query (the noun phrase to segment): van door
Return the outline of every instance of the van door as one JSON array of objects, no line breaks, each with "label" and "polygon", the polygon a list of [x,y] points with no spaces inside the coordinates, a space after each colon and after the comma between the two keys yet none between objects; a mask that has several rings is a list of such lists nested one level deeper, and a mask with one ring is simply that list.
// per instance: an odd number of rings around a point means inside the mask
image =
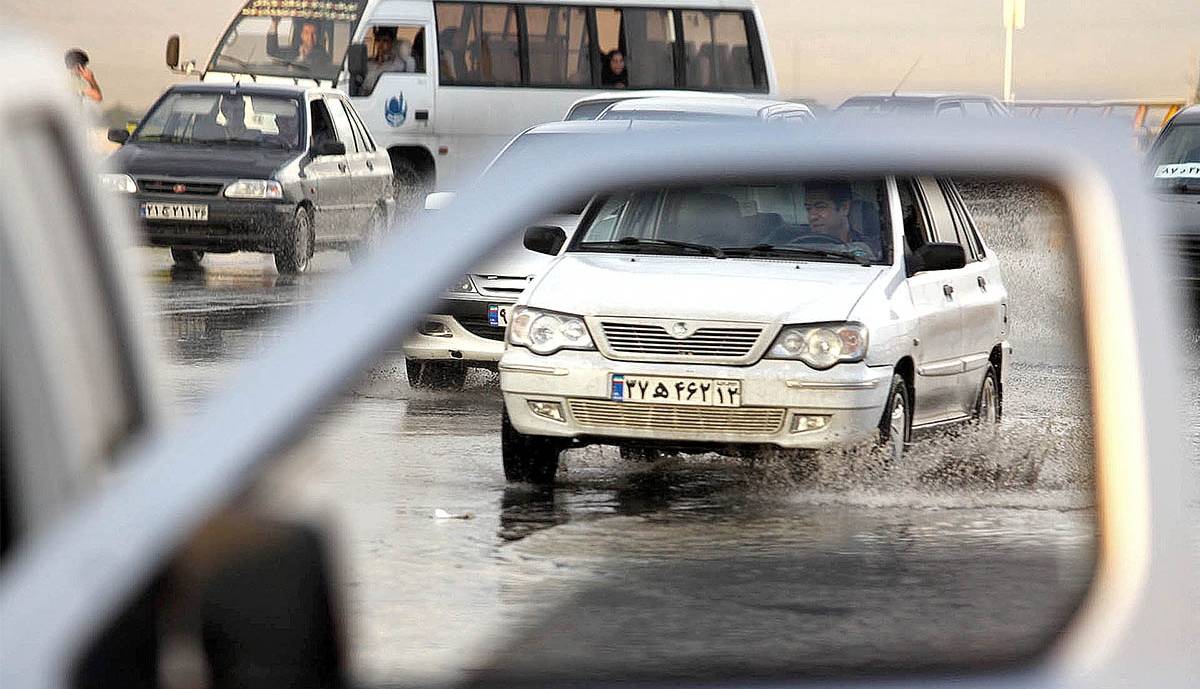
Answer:
[{"label": "van door", "polygon": [[364,38],[368,54],[368,68],[365,81],[357,92],[352,92],[353,105],[371,133],[384,148],[400,145],[424,147],[432,156],[437,149],[434,127],[436,104],[437,52],[432,18],[418,21],[393,20],[378,12],[365,31]]},{"label": "van door", "polygon": [[[916,366],[914,412],[914,423],[918,425],[951,420],[962,416],[961,396],[962,362],[962,318],[955,295],[955,271],[920,271],[907,278],[918,320],[918,344],[916,350]],[[937,192],[937,184],[932,180],[900,181],[899,186],[905,226],[906,256],[928,242],[937,240],[937,222],[951,222],[948,208],[939,190],[936,196],[928,193],[928,184]],[[935,211],[937,201],[943,205],[939,212]]]}]

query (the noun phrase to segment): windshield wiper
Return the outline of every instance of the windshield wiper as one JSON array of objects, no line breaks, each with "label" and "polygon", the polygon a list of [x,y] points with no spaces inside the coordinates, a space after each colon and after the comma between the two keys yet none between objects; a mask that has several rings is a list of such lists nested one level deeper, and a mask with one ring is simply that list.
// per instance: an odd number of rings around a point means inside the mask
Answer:
[{"label": "windshield wiper", "polygon": [[704,244],[661,239],[626,236],[614,241],[592,242],[582,242],[581,247],[610,246],[653,246],[677,248],[690,250],[709,255],[721,259],[726,258],[726,254],[720,247]]},{"label": "windshield wiper", "polygon": [[249,63],[241,59],[225,54],[217,55],[216,61],[228,61],[233,63],[240,68],[248,70],[251,66]]},{"label": "windshield wiper", "polygon": [[742,255],[746,256],[768,254],[782,254],[815,257],[849,259],[863,266],[871,266],[871,261],[867,256],[850,252],[791,246],[779,246],[768,244],[759,244],[752,247],[727,247],[723,250],[730,255]]},{"label": "windshield wiper", "polygon": [[274,56],[270,56],[269,58],[278,63],[292,67],[301,69],[305,71],[311,71],[310,66],[280,57]]}]

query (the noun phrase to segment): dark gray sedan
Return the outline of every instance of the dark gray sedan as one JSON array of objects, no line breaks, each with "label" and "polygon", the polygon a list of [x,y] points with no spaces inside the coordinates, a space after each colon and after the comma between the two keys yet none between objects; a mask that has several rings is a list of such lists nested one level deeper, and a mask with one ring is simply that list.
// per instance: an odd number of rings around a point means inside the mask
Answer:
[{"label": "dark gray sedan", "polygon": [[273,253],[279,273],[292,274],[304,272],[316,249],[348,250],[356,258],[386,229],[393,205],[392,171],[387,152],[377,146],[348,99],[334,89],[297,85],[194,84],[172,87],[159,99],[131,135],[122,130],[110,130],[108,138],[124,145],[109,160],[112,173],[102,176],[107,188],[134,198],[149,244],[170,248],[177,266],[197,267],[205,252],[255,251]]}]

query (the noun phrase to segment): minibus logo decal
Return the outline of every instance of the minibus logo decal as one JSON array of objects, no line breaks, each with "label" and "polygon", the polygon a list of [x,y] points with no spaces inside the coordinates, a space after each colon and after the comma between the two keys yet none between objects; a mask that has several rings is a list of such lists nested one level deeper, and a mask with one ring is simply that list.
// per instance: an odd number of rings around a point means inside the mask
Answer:
[{"label": "minibus logo decal", "polygon": [[385,119],[388,125],[394,127],[399,127],[406,121],[407,113],[407,104],[402,93],[389,99],[386,104],[385,109]]}]

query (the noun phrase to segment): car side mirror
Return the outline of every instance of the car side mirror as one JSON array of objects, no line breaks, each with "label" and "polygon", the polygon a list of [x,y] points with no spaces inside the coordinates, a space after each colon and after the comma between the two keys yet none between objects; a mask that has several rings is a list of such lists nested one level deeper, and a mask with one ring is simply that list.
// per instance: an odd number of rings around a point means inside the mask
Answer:
[{"label": "car side mirror", "polygon": [[130,131],[126,128],[110,128],[107,133],[107,139],[112,142],[123,145],[129,139]]},{"label": "car side mirror", "polygon": [[344,143],[339,141],[322,141],[315,146],[313,151],[316,156],[337,156],[346,154],[346,148]]},{"label": "car side mirror", "polygon": [[427,195],[424,204],[424,209],[428,211],[435,211],[444,209],[452,203],[457,195],[453,192],[434,192]]},{"label": "car side mirror", "polygon": [[956,243],[927,243],[916,250],[914,254],[918,263],[917,271],[934,271],[958,269],[964,267],[966,263],[965,251],[962,246]]},{"label": "car side mirror", "polygon": [[366,77],[368,56],[365,44],[357,43],[349,46],[347,56],[347,68],[349,75],[349,96],[362,96]]},{"label": "car side mirror", "polygon": [[168,39],[166,46],[165,60],[167,65],[170,69],[175,70],[179,68],[180,44],[180,39],[179,35],[171,35]]},{"label": "car side mirror", "polygon": [[523,241],[524,247],[531,251],[552,256],[557,255],[566,241],[566,232],[559,226],[533,226],[526,229]]}]

